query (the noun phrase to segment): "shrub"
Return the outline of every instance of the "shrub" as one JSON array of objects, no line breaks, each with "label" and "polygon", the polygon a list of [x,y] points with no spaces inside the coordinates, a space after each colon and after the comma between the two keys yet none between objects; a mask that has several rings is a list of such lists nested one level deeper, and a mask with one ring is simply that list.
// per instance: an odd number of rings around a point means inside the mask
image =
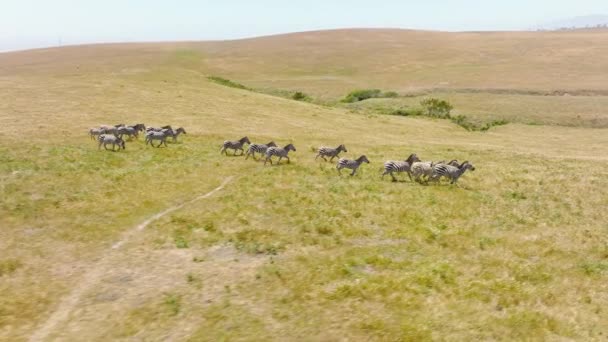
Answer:
[{"label": "shrub", "polygon": [[395,98],[399,96],[400,95],[396,92],[392,91],[387,91],[389,92],[385,92],[382,96],[382,97],[389,98]]},{"label": "shrub", "polygon": [[440,100],[435,98],[429,98],[421,101],[420,103],[422,107],[426,110],[428,115],[432,117],[445,118],[450,118],[450,113],[453,107],[450,103],[444,100]]},{"label": "shrub", "polygon": [[302,92],[298,91],[294,92],[291,97],[293,100],[302,101],[309,101],[310,99],[310,97],[306,94]]},{"label": "shrub", "polygon": [[215,76],[209,76],[208,79],[214,82],[225,86],[239,89],[250,90],[249,88],[243,85],[224,78]]},{"label": "shrub", "polygon": [[380,97],[381,93],[381,90],[377,89],[364,89],[360,90],[356,90],[349,93],[342,101],[345,102],[350,103],[362,101],[367,99]]},{"label": "shrub", "polygon": [[424,115],[424,111],[422,109],[418,108],[400,108],[389,112],[390,115],[405,116],[420,116]]}]

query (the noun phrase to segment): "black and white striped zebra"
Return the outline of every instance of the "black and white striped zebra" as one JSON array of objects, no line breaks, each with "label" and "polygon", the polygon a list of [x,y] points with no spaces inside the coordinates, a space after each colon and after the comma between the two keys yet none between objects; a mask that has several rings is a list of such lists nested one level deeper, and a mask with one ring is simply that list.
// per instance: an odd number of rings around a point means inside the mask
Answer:
[{"label": "black and white striped zebra", "polygon": [[437,181],[444,177],[450,180],[450,184],[455,184],[462,175],[468,170],[474,171],[475,167],[467,161],[458,166],[454,166],[445,164],[438,164],[433,166],[433,172],[431,178],[432,181]]},{"label": "black and white striped zebra", "polygon": [[182,127],[180,127],[175,130],[169,129],[167,129],[167,130],[170,136],[172,137],[174,143],[175,142],[176,142],[179,135],[183,133],[183,134],[187,134],[184,128]]},{"label": "black and white striped zebra", "polygon": [[220,152],[221,154],[223,153],[227,155],[227,151],[228,149],[232,149],[234,150],[234,154],[232,155],[236,155],[236,151],[238,150],[242,151],[240,155],[243,155],[244,153],[243,145],[246,143],[251,145],[251,143],[248,137],[244,137],[240,139],[235,141],[224,141]]},{"label": "black and white striped zebra", "polygon": [[173,136],[173,131],[170,129],[164,129],[161,131],[154,131],[152,130],[147,132],[145,136],[145,141],[146,145],[150,144],[153,148],[154,147],[153,142],[153,140],[158,140],[159,144],[156,146],[157,148],[164,144],[166,148],[168,146],[166,142],[167,137],[172,136]]},{"label": "black and white striped zebra", "polygon": [[132,139],[132,137],[138,138],[138,133],[139,131],[135,128],[131,126],[122,126],[117,128],[117,135],[122,139],[124,135],[127,135],[129,139]]},{"label": "black and white striped zebra", "polygon": [[251,156],[255,159],[256,159],[255,154],[258,153],[262,155],[266,153],[267,149],[270,147],[277,147],[276,143],[273,141],[268,142],[270,143],[264,144],[260,144],[254,143],[250,145],[249,146],[246,155],[246,159],[248,159],[250,155]]},{"label": "black and white striped zebra", "polygon": [[[423,181],[427,181],[431,178],[433,171],[433,166],[439,164],[445,164],[445,161],[434,162],[430,161],[424,162],[414,162],[411,166],[411,173],[415,181],[419,182]],[[453,160],[446,164],[448,165],[457,166],[459,165],[457,160]]]},{"label": "black and white striped zebra", "polygon": [[334,158],[338,157],[339,153],[343,151],[344,152],[348,152],[344,144],[342,144],[335,148],[327,147],[324,146],[319,148],[315,160],[319,157],[323,158],[326,162],[327,161],[326,157],[330,157],[330,163]]},{"label": "black and white striped zebra", "polygon": [[336,167],[339,173],[341,174],[341,169],[345,168],[353,170],[351,174],[349,175],[354,176],[360,166],[363,162],[368,163],[370,163],[369,162],[368,158],[364,155],[363,155],[356,159],[357,160],[352,160],[344,158],[339,159],[337,163]]},{"label": "black and white striped zebra", "polygon": [[98,148],[99,150],[103,144],[104,148],[104,149],[108,150],[107,145],[111,144],[112,146],[112,151],[115,151],[115,147],[118,146],[118,150],[120,150],[121,146],[124,151],[125,147],[125,142],[119,137],[112,134],[101,134],[98,138],[99,146],[98,144]]},{"label": "black and white striped zebra", "polygon": [[271,161],[272,156],[276,156],[279,157],[277,163],[281,163],[280,162],[282,158],[286,158],[288,163],[290,163],[290,159],[288,156],[289,151],[294,151],[295,153],[296,149],[293,144],[289,144],[282,148],[278,147],[270,147],[267,149],[265,154],[266,158],[264,164],[265,166],[269,160],[272,166],[272,159]]},{"label": "black and white striped zebra", "polygon": [[415,162],[421,161],[415,153],[409,156],[405,161],[389,161],[385,162],[384,167],[384,172],[382,175],[382,179],[386,174],[390,174],[392,178],[392,181],[396,182],[397,180],[394,175],[394,173],[399,173],[406,172],[410,180],[412,180],[411,175],[411,165]]}]

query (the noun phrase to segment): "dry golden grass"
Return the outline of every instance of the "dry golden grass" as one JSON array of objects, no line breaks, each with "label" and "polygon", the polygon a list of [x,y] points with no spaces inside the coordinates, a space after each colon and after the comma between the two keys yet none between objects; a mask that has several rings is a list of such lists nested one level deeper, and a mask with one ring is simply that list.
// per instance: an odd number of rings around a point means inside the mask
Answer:
[{"label": "dry golden grass", "polygon": [[[225,87],[209,82],[205,76],[215,71],[198,51],[184,49],[186,44],[173,45],[108,46],[44,50],[0,55],[0,228],[0,340],[28,340],[54,313],[62,299],[82,286],[83,277],[94,269],[101,275],[49,332],[47,339],[74,340],[173,340],[270,339],[287,340],[383,340],[474,339],[519,340],[563,339],[598,340],[605,336],[608,268],[605,233],[608,175],[608,135],[605,129],[597,129],[511,124],[482,133],[466,131],[446,121],[351,113],[344,109],[318,106]],[[378,179],[383,160],[404,158],[413,151],[425,159],[470,159],[478,169],[463,176],[460,187],[394,183]],[[141,141],[129,143],[125,152],[100,152],[85,133],[93,125],[119,122],[185,126],[188,134],[165,149],[146,148]],[[297,148],[290,165],[263,167],[260,162],[218,155],[222,140],[247,135],[254,141],[293,142]],[[313,147],[346,143],[351,158],[365,153],[372,162],[355,177],[338,177],[332,164],[314,161]],[[113,251],[112,244],[151,215],[212,190],[232,174],[237,177],[219,193],[166,215]]]}]

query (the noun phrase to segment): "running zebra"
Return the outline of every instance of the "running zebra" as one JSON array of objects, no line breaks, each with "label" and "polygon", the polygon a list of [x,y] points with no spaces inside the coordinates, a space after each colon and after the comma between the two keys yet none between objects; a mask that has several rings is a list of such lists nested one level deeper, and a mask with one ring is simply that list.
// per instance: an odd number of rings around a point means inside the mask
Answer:
[{"label": "running zebra", "polygon": [[224,141],[223,145],[220,152],[221,154],[223,153],[227,155],[227,149],[231,149],[235,150],[233,155],[236,155],[236,151],[238,150],[242,151],[240,155],[243,155],[244,153],[243,145],[246,143],[251,144],[250,139],[249,141],[248,137],[244,137],[237,141]]},{"label": "running zebra", "polygon": [[363,162],[368,163],[370,162],[364,154],[357,159],[356,160],[352,160],[344,158],[339,159],[337,163],[336,167],[340,175],[341,173],[341,169],[345,168],[353,170],[351,174],[349,175],[354,176],[356,172],[360,166]]},{"label": "running zebra", "polygon": [[[428,181],[432,175],[433,171],[433,166],[440,164],[445,164],[445,161],[434,162],[428,161],[426,162],[414,162],[411,166],[411,172],[413,176],[415,181],[420,182],[426,177],[425,181]],[[447,165],[457,166],[459,165],[457,160],[451,160]]]},{"label": "running zebra", "polygon": [[118,128],[117,129],[117,134],[122,140],[123,136],[123,135],[127,135],[129,139],[129,141],[133,137],[138,138],[138,134],[139,130],[131,126],[123,126]]},{"label": "running zebra", "polygon": [[166,129],[159,132],[155,131],[149,131],[146,133],[145,140],[146,145],[150,144],[153,148],[154,147],[153,142],[151,141],[156,140],[160,141],[158,145],[156,146],[157,148],[164,144],[166,148],[168,146],[166,142],[167,137],[172,136],[173,136],[173,132],[169,129]]},{"label": "running zebra", "polygon": [[184,128],[182,127],[178,127],[174,132],[172,129],[168,129],[169,135],[173,138],[173,142],[177,142],[177,138],[181,133],[186,134],[187,134]]},{"label": "running zebra", "polygon": [[101,128],[91,128],[89,131],[89,133],[91,140],[97,140],[101,134],[104,134],[105,130]]},{"label": "running zebra", "polygon": [[289,163],[290,163],[290,159],[288,156],[289,151],[296,151],[296,149],[293,144],[289,144],[282,148],[278,147],[270,147],[267,149],[265,154],[266,158],[264,164],[265,166],[269,160],[272,166],[272,162],[271,157],[274,156],[278,156],[279,158],[277,162],[279,164],[282,158],[286,158],[288,162]]},{"label": "running zebra", "polygon": [[409,156],[405,161],[389,161],[385,162],[384,167],[384,172],[382,175],[382,180],[386,174],[390,174],[393,182],[397,181],[393,173],[406,172],[410,180],[412,180],[411,175],[411,165],[415,162],[421,161],[415,153]]},{"label": "running zebra", "polygon": [[104,148],[104,149],[108,150],[107,145],[111,144],[112,146],[112,151],[115,151],[115,146],[118,146],[119,151],[122,146],[123,151],[125,148],[125,141],[120,138],[112,134],[101,134],[98,138],[99,143],[98,148],[99,150],[103,144]]},{"label": "running zebra", "polygon": [[326,147],[321,147],[318,149],[318,153],[315,158],[315,160],[319,157],[323,158],[326,162],[327,161],[326,157],[331,157],[329,162],[333,161],[334,158],[338,157],[339,153],[343,151],[344,152],[348,152],[343,143],[336,148]]},{"label": "running zebra", "polygon": [[438,164],[433,166],[433,172],[430,180],[436,181],[440,180],[441,177],[445,177],[449,179],[451,184],[455,184],[462,175],[468,170],[474,171],[475,167],[467,161],[464,161],[461,165],[457,166],[448,165],[444,164]]},{"label": "running zebra", "polygon": [[249,145],[246,155],[246,159],[248,159],[250,155],[256,160],[255,153],[258,153],[262,155],[266,153],[267,149],[270,147],[277,147],[276,143],[273,141],[268,142],[270,143],[264,144],[256,144],[256,143]]}]

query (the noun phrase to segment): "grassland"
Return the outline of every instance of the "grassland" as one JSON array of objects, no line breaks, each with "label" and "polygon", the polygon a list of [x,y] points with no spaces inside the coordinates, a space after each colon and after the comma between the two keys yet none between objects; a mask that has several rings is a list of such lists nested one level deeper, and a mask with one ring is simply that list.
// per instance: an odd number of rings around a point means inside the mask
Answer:
[{"label": "grassland", "polygon": [[[542,340],[553,339],[602,340],[607,334],[608,254],[606,234],[608,195],[608,136],[606,129],[539,125],[511,124],[484,132],[469,132],[445,120],[398,117],[304,103],[219,85],[206,78],[220,69],[204,52],[180,44],[107,46],[43,50],[0,55],[0,228],[0,340],[25,341],[53,314],[63,299],[79,287],[92,268],[102,276],[80,296],[66,317],[49,332],[48,340],[342,340]],[[423,159],[469,159],[478,170],[464,175],[459,186],[424,186],[407,182],[380,181],[379,169],[385,159],[402,159],[415,150]],[[85,134],[88,126],[120,122],[184,126],[189,133],[167,148],[146,148],[141,141],[128,143],[125,152],[100,152]],[[291,164],[271,167],[248,159],[219,156],[220,141],[247,135],[254,141],[292,142],[297,148]],[[371,161],[357,177],[338,176],[332,164],[314,161],[314,146],[345,143],[352,158],[365,153]],[[212,197],[195,202],[156,221],[114,251],[111,246],[149,216],[213,190],[229,176],[236,177]],[[505,95],[504,113],[512,115],[518,105]],[[522,120],[536,120],[532,111],[521,111]],[[578,87],[595,88],[593,78]],[[581,99],[580,108],[595,108]],[[482,95],[467,102],[485,101]]]}]

